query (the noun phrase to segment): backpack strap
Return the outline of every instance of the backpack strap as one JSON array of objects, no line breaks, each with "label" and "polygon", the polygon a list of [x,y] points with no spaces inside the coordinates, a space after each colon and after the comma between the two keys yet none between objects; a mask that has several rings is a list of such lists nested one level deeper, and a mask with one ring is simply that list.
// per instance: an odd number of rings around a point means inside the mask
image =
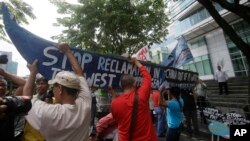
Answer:
[{"label": "backpack strap", "polygon": [[133,133],[136,123],[137,114],[138,108],[138,101],[139,103],[138,99],[138,95],[136,92],[134,95],[134,99],[132,113],[130,126],[129,131],[129,141],[133,140],[132,139]]}]

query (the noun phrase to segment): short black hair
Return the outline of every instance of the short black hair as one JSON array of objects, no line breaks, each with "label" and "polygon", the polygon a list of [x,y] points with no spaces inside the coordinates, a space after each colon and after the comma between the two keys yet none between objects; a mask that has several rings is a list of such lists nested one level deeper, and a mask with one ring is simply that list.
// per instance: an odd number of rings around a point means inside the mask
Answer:
[{"label": "short black hair", "polygon": [[178,87],[171,87],[169,90],[172,95],[176,98],[178,99],[180,96],[180,88]]},{"label": "short black hair", "polygon": [[41,77],[36,79],[36,83],[40,83],[43,82],[48,83],[48,81],[45,77]]}]

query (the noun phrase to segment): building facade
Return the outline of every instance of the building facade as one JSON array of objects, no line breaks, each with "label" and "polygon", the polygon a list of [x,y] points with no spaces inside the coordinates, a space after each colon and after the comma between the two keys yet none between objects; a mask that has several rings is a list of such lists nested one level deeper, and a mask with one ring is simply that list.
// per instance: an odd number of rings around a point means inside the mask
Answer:
[{"label": "building facade", "polygon": [[8,60],[7,64],[0,64],[0,68],[1,68],[8,72],[12,74],[17,75],[17,71],[18,63],[12,60],[12,52],[10,52],[0,51],[0,55],[7,55]]},{"label": "building facade", "polygon": [[[153,50],[158,50],[163,47],[168,49],[168,53],[171,52],[177,43],[177,39],[182,35],[186,38],[190,49],[194,58],[192,61],[182,67],[182,69],[198,72],[201,79],[213,79],[214,74],[217,70],[218,65],[222,66],[223,70],[228,73],[229,77],[242,76],[248,76],[247,72],[248,68],[246,58],[242,53],[236,46],[228,37],[218,25],[209,14],[205,8],[195,0],[182,0],[178,1],[172,0],[168,0],[170,15],[171,23],[169,27],[168,26],[169,33],[163,43],[159,45],[154,45]],[[250,25],[245,22],[236,15],[226,10],[215,4],[216,8],[225,20],[230,23],[237,32],[246,42],[250,44]],[[241,0],[241,3],[249,4],[247,0]]]}]

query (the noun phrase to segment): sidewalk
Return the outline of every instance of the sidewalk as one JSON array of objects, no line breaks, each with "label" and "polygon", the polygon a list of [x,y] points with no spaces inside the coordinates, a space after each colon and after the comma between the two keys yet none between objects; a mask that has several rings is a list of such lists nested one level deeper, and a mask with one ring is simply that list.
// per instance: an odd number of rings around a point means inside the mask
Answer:
[{"label": "sidewalk", "polygon": [[[195,138],[189,138],[186,134],[182,133],[181,134],[180,141],[199,141]],[[209,139],[201,137],[202,138],[198,140],[200,141],[211,141]],[[158,138],[158,141],[166,141],[166,138]]]}]

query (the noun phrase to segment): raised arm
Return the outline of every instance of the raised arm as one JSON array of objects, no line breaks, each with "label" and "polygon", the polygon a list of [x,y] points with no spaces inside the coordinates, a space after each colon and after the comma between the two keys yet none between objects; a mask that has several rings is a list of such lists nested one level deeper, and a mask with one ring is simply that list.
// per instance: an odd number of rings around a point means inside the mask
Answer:
[{"label": "raised arm", "polygon": [[23,90],[23,94],[21,95],[26,96],[27,96],[31,98],[33,97],[33,90],[35,82],[36,76],[37,72],[38,74],[37,64],[37,60],[35,60],[32,64],[28,64],[27,66],[30,71],[30,75],[24,86]]},{"label": "raised arm", "polygon": [[67,57],[73,68],[73,72],[74,71],[76,75],[81,76],[83,76],[83,71],[80,65],[75,57],[72,53],[70,49],[68,44],[64,43],[59,43],[58,45],[58,49],[64,53]]},{"label": "raised arm", "polygon": [[131,63],[135,64],[138,68],[143,79],[142,78],[142,82],[141,85],[137,91],[140,95],[142,99],[147,100],[149,100],[151,87],[151,80],[152,82],[151,78],[152,79],[150,74],[146,68],[147,67],[145,67],[135,58],[131,58]]},{"label": "raised arm", "polygon": [[195,87],[192,87],[192,91],[193,97],[195,101],[195,103],[197,103],[198,95],[195,89]]},{"label": "raised arm", "polygon": [[163,89],[162,92],[160,92],[158,104],[160,105],[158,106],[165,107],[167,106],[165,100],[162,98],[164,97],[163,94]]},{"label": "raised arm", "polygon": [[0,75],[5,76],[3,77],[7,78],[16,84],[20,86],[24,86],[24,85],[26,81],[26,80],[22,78],[12,74],[5,71],[1,68],[0,69]]}]

